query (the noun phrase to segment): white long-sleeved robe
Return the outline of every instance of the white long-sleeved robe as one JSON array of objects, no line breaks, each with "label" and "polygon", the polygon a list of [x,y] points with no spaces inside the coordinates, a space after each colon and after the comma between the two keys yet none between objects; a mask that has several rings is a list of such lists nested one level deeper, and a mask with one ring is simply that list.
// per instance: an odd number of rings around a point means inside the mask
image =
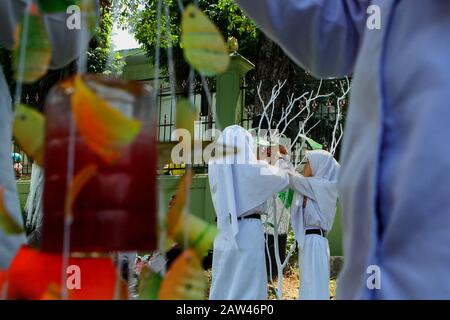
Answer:
[{"label": "white long-sleeved robe", "polygon": [[209,299],[214,300],[267,300],[267,279],[266,270],[264,229],[260,219],[237,219],[253,214],[263,214],[266,210],[266,202],[268,198],[288,187],[289,180],[287,172],[279,167],[270,165],[265,161],[258,161],[255,154],[252,136],[242,127],[234,125],[224,129],[216,143],[237,148],[237,154],[209,161],[209,180],[212,198],[217,217],[217,222],[219,233],[214,242],[214,247],[212,273],[212,281]]},{"label": "white long-sleeved robe", "polygon": [[[271,38],[278,42],[293,59],[319,77],[329,77],[353,74],[353,84],[343,143],[339,184],[339,194],[343,212],[345,265],[338,282],[338,297],[346,299],[450,299],[450,152],[447,146],[450,135],[450,41],[447,41],[450,28],[450,2],[441,0],[246,0],[235,0]],[[370,16],[367,12],[370,5],[375,5],[381,14],[381,29],[368,29],[366,23]],[[367,284],[372,264],[380,268],[381,289],[372,289]]]}]

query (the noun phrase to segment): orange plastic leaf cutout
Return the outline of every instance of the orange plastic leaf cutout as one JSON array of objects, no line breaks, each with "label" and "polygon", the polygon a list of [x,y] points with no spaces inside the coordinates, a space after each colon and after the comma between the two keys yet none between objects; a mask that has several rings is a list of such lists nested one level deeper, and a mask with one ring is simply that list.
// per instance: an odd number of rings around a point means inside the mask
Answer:
[{"label": "orange plastic leaf cutout", "polygon": [[4,196],[5,190],[3,186],[0,186],[0,229],[4,231],[6,234],[11,235],[19,234],[24,232],[23,227],[18,224],[12,217],[5,204],[5,200]]},{"label": "orange plastic leaf cutout", "polygon": [[50,283],[47,290],[42,297],[41,300],[61,300],[61,291],[57,284],[53,283]]},{"label": "orange plastic leaf cutout", "polygon": [[[23,246],[19,251],[12,263],[5,276],[0,276],[0,288],[5,285],[5,281],[7,281],[7,299],[34,300],[45,299],[56,300],[60,298],[62,277],[61,275],[63,260],[62,255],[50,254],[45,253]],[[80,288],[73,288],[68,287],[68,298],[71,300],[112,300],[114,297],[114,292],[117,278],[116,269],[110,257],[90,258],[77,258],[71,257],[69,260],[69,266],[77,266],[81,272],[79,280],[80,282]],[[71,284],[70,279],[62,285]],[[67,272],[68,277],[74,273]]]},{"label": "orange plastic leaf cutout", "polygon": [[108,164],[112,164],[117,160],[125,153],[126,149],[135,139],[139,133],[142,125],[140,121],[129,118],[120,111],[111,106],[107,101],[100,97],[85,84],[79,75],[75,77],[74,86],[75,90],[71,98],[72,112],[75,119],[77,128],[79,132],[92,152],[96,153]]},{"label": "orange plastic leaf cutout", "polygon": [[20,104],[16,106],[13,127],[13,133],[16,140],[28,156],[29,154],[38,165],[42,167],[44,163],[45,118],[41,113],[26,105]]},{"label": "orange plastic leaf cutout", "polygon": [[193,250],[186,250],[183,254],[176,259],[167,273],[161,285],[159,296],[160,300],[204,300],[207,288],[207,284],[201,262],[199,258]]},{"label": "orange plastic leaf cutout", "polygon": [[79,194],[83,188],[98,171],[98,167],[95,165],[88,165],[81,170],[73,179],[71,183],[67,195],[66,193],[65,210],[65,214],[71,214],[73,206]]}]

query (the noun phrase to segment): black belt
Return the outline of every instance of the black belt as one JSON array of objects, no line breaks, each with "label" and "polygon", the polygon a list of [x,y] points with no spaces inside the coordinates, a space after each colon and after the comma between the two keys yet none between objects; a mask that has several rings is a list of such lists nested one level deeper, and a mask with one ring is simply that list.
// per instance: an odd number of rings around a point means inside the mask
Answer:
[{"label": "black belt", "polygon": [[248,215],[243,217],[239,217],[237,218],[239,221],[245,219],[257,219],[261,220],[261,214],[250,214],[252,215]]},{"label": "black belt", "polygon": [[306,230],[305,234],[308,235],[314,234],[316,235],[320,235],[324,237],[326,237],[326,231],[325,231],[321,229],[310,229]]}]

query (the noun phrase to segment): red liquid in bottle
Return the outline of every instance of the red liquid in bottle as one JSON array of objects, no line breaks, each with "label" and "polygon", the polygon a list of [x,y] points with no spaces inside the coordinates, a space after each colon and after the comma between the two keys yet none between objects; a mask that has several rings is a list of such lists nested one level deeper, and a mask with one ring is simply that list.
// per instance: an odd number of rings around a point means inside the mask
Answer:
[{"label": "red liquid in bottle", "polygon": [[[132,105],[128,105],[128,111],[132,112],[132,116],[142,122],[142,129],[132,144],[128,146],[121,157],[110,166],[89,148],[83,138],[76,131],[75,142],[74,175],[87,166],[94,164],[98,166],[98,172],[82,189],[75,201],[73,208],[73,221],[70,232],[70,252],[98,252],[121,251],[152,250],[156,249],[157,232],[156,211],[156,174],[157,148],[155,118],[156,111],[151,93],[140,84],[107,79],[94,76],[85,76],[86,83],[96,83],[109,88],[114,87],[118,90],[124,90],[134,97]],[[67,81],[55,88],[48,97],[46,107],[47,122],[46,141],[44,202],[44,219],[42,249],[49,252],[61,252],[63,248],[64,216],[64,206],[67,188],[68,157],[71,113],[70,100],[73,89],[70,85],[71,81]],[[118,93],[113,99],[98,94],[113,105]]]}]

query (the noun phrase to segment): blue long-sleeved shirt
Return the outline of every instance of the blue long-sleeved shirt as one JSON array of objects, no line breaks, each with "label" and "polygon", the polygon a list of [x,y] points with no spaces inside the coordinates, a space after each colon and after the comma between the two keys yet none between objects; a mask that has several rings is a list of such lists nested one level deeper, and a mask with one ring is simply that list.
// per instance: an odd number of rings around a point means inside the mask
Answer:
[{"label": "blue long-sleeved shirt", "polygon": [[[320,78],[353,74],[353,85],[349,110],[346,122],[341,161],[342,165],[339,184],[340,201],[343,207],[345,265],[339,279],[338,297],[350,299],[370,298],[381,299],[450,299],[450,160],[450,150],[447,145],[450,137],[450,42],[448,38],[450,30],[450,2],[445,0],[253,0],[235,0],[271,38],[281,44],[291,58]],[[367,10],[370,5],[377,5],[381,14],[381,29],[367,28]],[[371,264],[380,268],[381,289],[369,289],[367,281],[371,275]]]}]

